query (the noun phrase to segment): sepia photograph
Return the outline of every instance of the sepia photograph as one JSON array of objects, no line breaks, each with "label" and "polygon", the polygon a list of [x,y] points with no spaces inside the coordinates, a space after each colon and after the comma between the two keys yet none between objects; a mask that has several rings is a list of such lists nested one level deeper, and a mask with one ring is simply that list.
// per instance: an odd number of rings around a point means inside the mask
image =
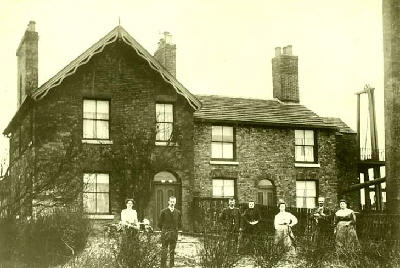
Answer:
[{"label": "sepia photograph", "polygon": [[0,9],[0,268],[172,268],[315,268],[400,267],[400,0],[252,0],[114,0],[0,0]]}]

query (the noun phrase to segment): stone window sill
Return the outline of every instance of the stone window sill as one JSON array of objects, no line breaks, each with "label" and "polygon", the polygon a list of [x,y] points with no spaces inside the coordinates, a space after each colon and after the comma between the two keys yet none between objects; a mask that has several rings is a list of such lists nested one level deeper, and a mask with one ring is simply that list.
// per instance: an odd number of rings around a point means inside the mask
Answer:
[{"label": "stone window sill", "polygon": [[212,165],[239,165],[239,162],[235,161],[227,161],[215,160],[211,160],[210,163]]},{"label": "stone window sill", "polygon": [[84,144],[113,144],[113,141],[111,140],[104,140],[88,139],[83,139],[82,142]]},{"label": "stone window sill", "polygon": [[295,167],[303,167],[316,168],[320,168],[320,163],[295,163]]},{"label": "stone window sill", "polygon": [[179,145],[175,142],[163,141],[156,141],[155,144],[157,146],[177,146]]},{"label": "stone window sill", "polygon": [[91,219],[106,220],[112,220],[114,219],[114,215],[110,215],[98,214],[92,214],[88,215],[88,218]]}]

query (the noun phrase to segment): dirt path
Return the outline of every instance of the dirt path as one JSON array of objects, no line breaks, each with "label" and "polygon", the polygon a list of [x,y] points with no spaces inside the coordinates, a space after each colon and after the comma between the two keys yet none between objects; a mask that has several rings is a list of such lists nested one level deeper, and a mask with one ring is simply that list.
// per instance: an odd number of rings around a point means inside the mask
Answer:
[{"label": "dirt path", "polygon": [[[195,237],[181,235],[179,239],[177,244],[176,251],[176,263],[175,267],[191,267],[196,268],[201,267],[195,264],[199,262],[198,255],[200,248],[200,244],[199,239]],[[301,268],[301,263],[296,259],[295,255],[290,255],[280,262],[275,268]],[[236,268],[255,268],[253,260],[249,257],[243,257],[235,267]]]},{"label": "dirt path", "polygon": [[[110,241],[110,240],[104,237],[91,237],[87,246],[82,253],[63,266],[59,266],[55,268],[76,268],[80,267],[113,268],[111,260],[113,256],[111,249],[114,245]],[[175,267],[180,268],[184,267],[191,268],[200,268],[199,264],[199,257],[200,245],[199,238],[185,235],[180,235],[176,248]],[[298,268],[302,267],[294,258],[293,256],[290,256],[284,260],[277,266],[274,268]],[[255,268],[253,260],[249,257],[242,257],[242,258],[234,268]],[[292,264],[296,262],[296,265]]]}]

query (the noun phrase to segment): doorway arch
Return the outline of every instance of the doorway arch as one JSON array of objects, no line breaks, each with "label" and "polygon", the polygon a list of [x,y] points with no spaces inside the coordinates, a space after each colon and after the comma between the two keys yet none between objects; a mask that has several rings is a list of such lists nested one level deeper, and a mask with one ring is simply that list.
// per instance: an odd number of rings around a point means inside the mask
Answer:
[{"label": "doorway arch", "polygon": [[168,171],[160,171],[154,175],[153,182],[153,192],[152,196],[154,206],[153,207],[153,227],[158,230],[158,220],[161,210],[168,206],[168,200],[170,196],[175,196],[177,200],[176,208],[180,209],[181,199],[181,184],[177,176],[172,173]]}]

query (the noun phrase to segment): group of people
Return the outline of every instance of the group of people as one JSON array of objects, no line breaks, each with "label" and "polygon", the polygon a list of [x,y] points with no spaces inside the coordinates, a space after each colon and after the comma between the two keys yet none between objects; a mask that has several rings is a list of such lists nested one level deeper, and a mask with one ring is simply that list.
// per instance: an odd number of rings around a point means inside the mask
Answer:
[{"label": "group of people", "polygon": [[324,206],[324,198],[321,196],[318,200],[318,206],[312,215],[315,221],[315,230],[312,239],[317,247],[322,246],[334,236],[336,249],[350,249],[356,250],[360,249],[360,245],[356,231],[356,219],[355,212],[348,207],[348,201],[342,198],[339,202],[339,209],[332,215],[331,211]]},{"label": "group of people", "polygon": [[[346,248],[350,247],[354,249],[359,249],[360,245],[358,239],[355,226],[356,218],[354,211],[348,208],[348,202],[342,198],[339,202],[339,209],[332,215],[331,211],[325,207],[325,199],[321,196],[318,200],[318,207],[313,211],[311,215],[314,221],[314,228],[312,236],[312,240],[317,248],[326,243],[330,243],[332,237],[334,236],[335,245],[337,249]],[[223,210],[220,216],[220,221],[223,225],[226,232],[236,241],[240,240],[240,242],[246,248],[249,239],[252,239],[260,229],[258,225],[260,221],[260,214],[254,207],[255,205],[253,201],[250,201],[244,213],[240,214],[239,208],[235,207],[235,199],[231,198],[228,203],[228,207]],[[274,223],[275,235],[274,240],[275,244],[280,244],[292,251],[294,250],[295,242],[295,238],[292,229],[299,221],[292,213],[286,211],[286,204],[282,199],[278,203],[279,211],[274,218]]]},{"label": "group of people", "polygon": [[[344,248],[349,247],[356,248],[360,247],[355,228],[356,217],[354,211],[348,208],[348,204],[346,200],[342,199],[339,203],[340,208],[333,216],[331,211],[325,207],[324,198],[320,197],[318,200],[318,207],[313,211],[312,216],[315,222],[315,226],[312,239],[316,246],[320,246],[327,241],[331,241],[332,235],[334,235],[336,248]],[[260,230],[259,225],[261,218],[254,201],[250,201],[245,211],[241,214],[239,208],[235,207],[235,198],[230,198],[228,202],[228,207],[224,208],[219,216],[219,220],[230,240],[234,241],[236,245],[242,244],[246,245]],[[162,246],[161,267],[166,267],[167,256],[169,251],[169,267],[174,267],[174,261],[175,249],[178,237],[178,230],[181,230],[182,226],[181,212],[175,208],[176,202],[176,197],[170,196],[168,202],[168,207],[161,211],[158,222],[158,227],[161,231],[161,242]],[[292,229],[298,222],[297,218],[291,213],[286,210],[286,203],[282,200],[278,201],[279,212],[275,215],[274,222],[275,234],[274,243],[281,245],[294,252],[295,240]],[[120,224],[125,228],[139,230],[140,224],[144,225],[144,230],[151,230],[148,219],[143,220],[143,223],[139,223],[136,212],[133,208],[133,200],[129,198],[126,202],[126,209],[121,211],[121,220]],[[332,225],[335,227],[332,234]]]}]

